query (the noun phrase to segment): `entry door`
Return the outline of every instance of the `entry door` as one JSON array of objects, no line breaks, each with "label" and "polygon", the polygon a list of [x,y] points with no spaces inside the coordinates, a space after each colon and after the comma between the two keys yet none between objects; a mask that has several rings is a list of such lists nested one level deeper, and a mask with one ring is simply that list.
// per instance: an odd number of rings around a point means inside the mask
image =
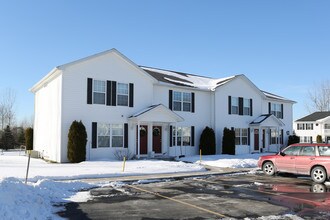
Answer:
[{"label": "entry door", "polygon": [[263,129],[262,138],[262,148],[265,148],[265,133],[266,133],[265,129]]},{"label": "entry door", "polygon": [[259,151],[259,129],[254,129],[254,149],[255,151]]},{"label": "entry door", "polygon": [[161,139],[162,135],[162,127],[160,126],[153,126],[153,151],[156,153],[162,153],[162,137]]},{"label": "entry door", "polygon": [[[148,126],[144,125],[141,125],[140,128],[140,154],[147,154],[148,137]],[[137,136],[138,134],[138,128],[137,130]],[[138,148],[138,144],[137,143],[137,149]],[[136,143],[138,141],[137,139]],[[138,149],[137,150],[138,153]]]}]

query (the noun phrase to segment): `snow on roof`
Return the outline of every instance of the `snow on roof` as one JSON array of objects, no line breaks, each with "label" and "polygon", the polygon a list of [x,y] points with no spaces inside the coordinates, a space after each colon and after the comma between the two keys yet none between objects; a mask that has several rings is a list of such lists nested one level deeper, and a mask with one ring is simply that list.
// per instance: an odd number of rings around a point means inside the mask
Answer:
[{"label": "snow on roof", "polygon": [[132,117],[138,117],[138,116],[143,114],[155,108],[160,105],[162,104],[157,104],[159,105],[153,105],[146,108],[138,112],[131,116],[130,115],[130,119]]},{"label": "snow on roof", "polygon": [[264,114],[266,115],[261,115],[253,121],[249,124],[260,124],[261,123],[269,117],[272,115],[270,114]]},{"label": "snow on roof", "polygon": [[159,69],[155,68],[141,66],[139,67],[143,69],[144,70],[149,74],[161,82],[174,84],[177,85],[185,86],[197,88],[205,90],[213,90],[217,87],[222,85],[228,82],[236,76],[224,77],[226,78],[220,78],[216,79],[207,77],[184,73],[173,71]]}]

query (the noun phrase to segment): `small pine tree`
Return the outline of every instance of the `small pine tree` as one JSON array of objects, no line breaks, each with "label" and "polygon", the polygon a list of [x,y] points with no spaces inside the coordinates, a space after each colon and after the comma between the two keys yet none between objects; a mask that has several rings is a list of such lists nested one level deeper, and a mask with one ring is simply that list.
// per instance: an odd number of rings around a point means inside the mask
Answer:
[{"label": "small pine tree", "polygon": [[317,135],[316,140],[317,143],[322,143],[322,136],[321,135]]},{"label": "small pine tree", "polygon": [[26,150],[33,150],[33,128],[29,127],[30,128],[26,128],[25,133],[25,140]]},{"label": "small pine tree", "polygon": [[15,140],[11,130],[9,126],[7,125],[6,129],[5,127],[3,134],[2,132],[1,143],[2,147],[4,150],[13,149],[15,145]]},{"label": "small pine tree", "polygon": [[216,153],[215,144],[215,133],[213,129],[206,126],[202,133],[200,139],[200,144],[199,146],[202,151],[202,154],[205,155],[213,155]]},{"label": "small pine tree", "polygon": [[77,122],[76,120],[71,124],[68,135],[67,156],[69,161],[73,163],[78,163],[86,160],[86,151],[87,135],[85,127],[82,122]]},{"label": "small pine tree", "polygon": [[295,135],[290,135],[288,138],[288,146],[292,144],[299,143],[300,143],[300,137]]},{"label": "small pine tree", "polygon": [[233,130],[231,130],[225,127],[223,131],[223,137],[222,142],[223,154],[226,154],[235,155],[235,147],[236,149],[235,142],[235,131]]}]

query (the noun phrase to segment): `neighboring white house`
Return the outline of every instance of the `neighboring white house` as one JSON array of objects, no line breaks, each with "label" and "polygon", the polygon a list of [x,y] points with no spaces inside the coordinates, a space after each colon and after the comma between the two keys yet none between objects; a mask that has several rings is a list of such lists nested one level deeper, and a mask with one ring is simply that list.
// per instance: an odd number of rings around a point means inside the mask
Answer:
[{"label": "neighboring white house", "polygon": [[305,143],[317,142],[317,137],[319,134],[322,138],[322,142],[330,143],[330,111],[325,111],[327,112],[315,112],[302,118],[295,121],[294,124],[295,134],[300,137],[300,142]]},{"label": "neighboring white house", "polygon": [[107,158],[114,158],[114,152],[128,150],[137,156],[164,155],[172,156],[187,155],[195,155],[199,153],[199,141],[201,133],[206,126],[213,128],[216,135],[216,154],[222,153],[222,134],[225,127],[236,130],[236,154],[264,151],[276,151],[287,142],[288,135],[292,133],[292,107],[295,102],[260,90],[244,75],[238,75],[217,79],[148,67],[138,66],[115,49],[107,51],[56,67],[29,90],[35,94],[34,150],[38,151],[41,157],[58,162],[67,162],[67,137],[69,128],[74,120],[82,121],[86,128],[88,139],[86,147],[86,160],[93,160]]}]

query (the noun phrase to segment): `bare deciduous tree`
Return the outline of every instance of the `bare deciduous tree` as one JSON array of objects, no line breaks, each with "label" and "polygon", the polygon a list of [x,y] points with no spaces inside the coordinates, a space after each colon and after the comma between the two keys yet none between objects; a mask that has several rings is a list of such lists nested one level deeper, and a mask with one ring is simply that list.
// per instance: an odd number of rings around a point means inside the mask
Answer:
[{"label": "bare deciduous tree", "polygon": [[0,104],[0,120],[2,131],[7,125],[11,126],[15,118],[15,114],[14,107],[16,99],[16,94],[14,90],[10,89],[6,89],[1,95]]},{"label": "bare deciduous tree", "polygon": [[309,112],[322,111],[330,111],[330,80],[327,80],[323,81],[319,84],[314,86],[314,89],[308,91],[309,102],[310,103],[306,105],[306,107]]}]

